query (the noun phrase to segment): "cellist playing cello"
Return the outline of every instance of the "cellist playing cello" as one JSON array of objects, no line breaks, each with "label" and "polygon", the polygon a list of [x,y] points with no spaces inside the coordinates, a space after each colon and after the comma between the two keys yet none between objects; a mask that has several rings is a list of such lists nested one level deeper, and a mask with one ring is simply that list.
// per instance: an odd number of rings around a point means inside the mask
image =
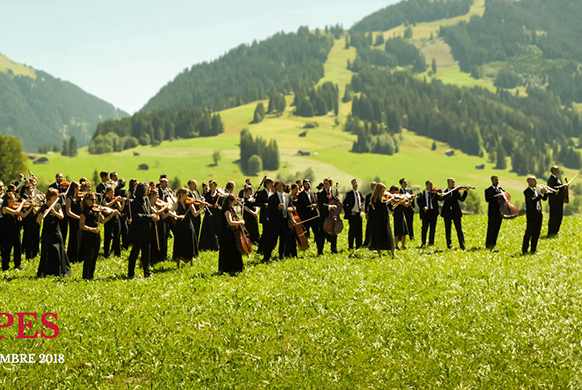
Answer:
[{"label": "cellist playing cello", "polygon": [[331,188],[333,183],[333,178],[329,177],[323,180],[324,187],[318,194],[318,207],[320,216],[319,221],[319,234],[317,238],[317,246],[318,256],[323,254],[325,243],[326,240],[330,242],[331,250],[331,254],[337,254],[337,235],[329,234],[324,230],[323,225],[331,210],[335,210],[338,206],[334,202],[338,201],[337,197],[333,197]]}]

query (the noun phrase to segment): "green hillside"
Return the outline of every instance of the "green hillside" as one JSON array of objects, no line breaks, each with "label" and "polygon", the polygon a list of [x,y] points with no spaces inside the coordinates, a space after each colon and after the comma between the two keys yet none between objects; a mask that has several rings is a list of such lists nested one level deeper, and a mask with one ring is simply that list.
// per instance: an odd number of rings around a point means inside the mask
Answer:
[{"label": "green hillside", "polygon": [[110,104],[94,96],[87,93],[72,83],[55,78],[44,72],[15,63],[4,56],[0,55],[0,134],[18,136],[23,142],[25,151],[34,152],[41,146],[56,145],[60,146],[64,139],[75,137],[80,146],[87,145],[99,122],[106,119],[122,118],[128,115],[124,112],[117,109]]}]

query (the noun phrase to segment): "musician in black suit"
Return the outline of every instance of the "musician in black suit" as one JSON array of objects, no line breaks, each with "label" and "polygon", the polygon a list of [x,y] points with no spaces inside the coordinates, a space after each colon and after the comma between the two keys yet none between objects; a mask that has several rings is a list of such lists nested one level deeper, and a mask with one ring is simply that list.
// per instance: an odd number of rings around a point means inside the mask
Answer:
[{"label": "musician in black suit", "polygon": [[427,232],[429,232],[429,238],[428,245],[434,245],[436,227],[439,213],[439,203],[440,194],[434,191],[433,190],[433,182],[429,180],[425,182],[426,188],[417,198],[418,202],[420,216],[422,223],[421,237],[422,241],[422,246],[426,246],[426,240]]},{"label": "musician in black suit", "polygon": [[541,191],[537,189],[537,179],[533,176],[529,176],[527,180],[529,187],[524,190],[524,194],[526,202],[526,215],[527,219],[526,230],[523,241],[522,249],[522,253],[526,254],[531,243],[531,253],[534,254],[537,249],[537,245],[541,230],[543,220],[541,200],[546,200],[548,196],[544,187]]},{"label": "musician in black suit", "polygon": [[245,183],[239,192],[239,198],[242,199],[244,198],[245,194],[245,189],[247,186],[252,187],[252,179],[250,178],[246,178]]},{"label": "musician in black suit", "polygon": [[307,238],[310,238],[310,230],[312,231],[316,242],[319,234],[319,219],[314,217],[318,216],[317,203],[317,196],[311,189],[311,185],[309,179],[304,179],[302,183],[303,187],[303,191],[299,192],[297,196],[297,204],[296,206],[299,217],[302,221],[310,220],[304,223],[303,225],[306,231]]},{"label": "musician in black suit", "polygon": [[365,237],[364,241],[363,246],[367,247],[369,245],[371,237],[371,231],[368,223],[369,221],[369,212],[371,201],[372,196],[374,192],[375,188],[377,184],[375,181],[372,181],[370,186],[371,190],[371,192],[367,195],[366,195],[364,203],[364,210],[366,221],[366,226]]},{"label": "musician in black suit", "polygon": [[279,179],[274,186],[276,191],[268,199],[268,216],[270,233],[268,237],[268,245],[263,252],[264,256],[262,261],[266,263],[270,260],[272,251],[277,246],[277,240],[279,240],[279,260],[283,259],[286,249],[288,237],[290,233],[289,222],[289,214],[292,209],[292,204],[289,198],[289,195],[284,192],[284,183]]},{"label": "musician in black suit", "polygon": [[323,255],[323,252],[326,240],[330,242],[331,252],[333,254],[337,254],[337,235],[326,233],[323,226],[325,220],[329,215],[330,210],[335,210],[338,206],[334,204],[330,204],[331,200],[337,201],[337,197],[334,197],[331,189],[333,182],[332,178],[325,178],[323,184],[323,189],[318,194],[318,208],[320,217],[319,220],[319,227],[320,233],[317,242],[318,255]]},{"label": "musician in black suit", "polygon": [[107,183],[110,179],[108,171],[102,171],[100,172],[101,182],[97,185],[96,190],[96,196],[100,203],[100,205],[102,201],[104,196],[105,190],[107,189],[108,185]]},{"label": "musician in black suit", "polygon": [[549,198],[548,201],[550,208],[548,227],[548,237],[556,236],[559,232],[563,217],[564,197],[565,192],[563,189],[564,185],[563,184],[558,176],[560,174],[559,167],[555,166],[551,168],[551,175],[547,182],[548,187],[559,190],[557,192],[548,194]]},{"label": "musician in black suit", "polygon": [[257,253],[263,253],[268,247],[269,233],[268,197],[269,198],[273,190],[273,179],[266,177],[263,182],[265,188],[260,191],[257,191],[254,196],[255,200],[255,204],[260,210],[259,221],[262,226],[262,233],[260,238]]},{"label": "musician in black suit", "polygon": [[502,222],[502,216],[499,207],[499,196],[502,194],[503,190],[499,185],[499,179],[497,175],[493,175],[491,178],[492,185],[485,190],[485,199],[488,204],[488,223],[486,241],[486,249],[492,249],[495,247]]},{"label": "musician in black suit", "polygon": [[[197,189],[197,181],[191,178],[188,182],[188,189],[189,187],[188,197],[199,201],[203,201],[199,192]],[[194,216],[193,213],[189,213],[188,216],[192,221],[195,229],[195,233],[197,241],[200,233],[201,221],[201,215]],[[202,206],[194,206],[195,210],[197,210]]]},{"label": "musician in black suit", "polygon": [[158,190],[158,194],[159,200],[163,201],[164,202],[168,202],[168,198],[170,197],[170,193],[168,188],[169,182],[167,178],[161,178],[159,184]]},{"label": "musician in black suit", "polygon": [[[58,191],[58,198],[57,202],[58,202],[64,210],[66,206],[66,195],[68,188],[62,188],[61,184],[63,180],[63,174],[59,172],[55,176],[55,182],[48,186]],[[68,219],[65,212],[65,217],[59,221],[59,225],[61,230],[61,234],[63,238],[63,242],[67,242],[68,226]]]},{"label": "musician in black suit", "polygon": [[[413,197],[411,205],[404,208],[404,215],[407,227],[409,237],[412,241],[414,238],[414,231],[413,227],[414,215],[415,201]],[[407,179],[403,178],[398,182],[401,186],[400,190],[400,194],[406,194],[413,195],[413,191],[408,187]]]},{"label": "musician in black suit", "polygon": [[362,207],[364,204],[364,197],[358,190],[359,181],[356,179],[351,180],[352,190],[347,193],[343,203],[344,211],[345,212],[344,219],[349,220],[348,245],[348,249],[353,249],[355,244],[355,248],[358,249],[362,246]]},{"label": "musician in black suit", "polygon": [[452,241],[451,237],[452,227],[452,223],[454,223],[457,234],[459,245],[462,250],[465,250],[464,234],[463,234],[461,221],[462,213],[459,202],[464,202],[468,195],[468,188],[464,192],[462,196],[458,189],[454,191],[455,185],[455,181],[452,177],[447,180],[448,186],[447,190],[442,198],[443,202],[441,213],[445,223],[445,228],[447,248],[452,250]]},{"label": "musician in black suit", "polygon": [[149,189],[148,182],[141,182],[137,187],[135,194],[135,198],[131,204],[131,209],[132,219],[130,231],[130,237],[133,245],[128,262],[128,277],[133,279],[135,271],[135,266],[138,256],[141,251],[141,262],[143,266],[144,273],[144,277],[151,276],[150,266],[151,240],[150,234],[152,223],[159,221],[159,216],[152,213],[152,208],[148,197]]}]

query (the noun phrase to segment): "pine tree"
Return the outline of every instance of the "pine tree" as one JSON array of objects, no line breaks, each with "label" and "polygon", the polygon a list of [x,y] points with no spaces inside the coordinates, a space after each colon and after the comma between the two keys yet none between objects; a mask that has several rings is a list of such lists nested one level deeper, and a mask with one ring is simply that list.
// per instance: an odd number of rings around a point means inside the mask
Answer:
[{"label": "pine tree", "polygon": [[78,150],[77,141],[75,137],[71,137],[70,141],[69,142],[69,156],[72,157],[77,157],[78,153]]},{"label": "pine tree", "polygon": [[501,142],[499,142],[498,145],[497,152],[497,156],[496,169],[500,169],[504,170],[507,166],[506,161],[506,153]]},{"label": "pine tree", "polygon": [[63,144],[61,151],[61,155],[64,156],[68,156],[69,154],[69,150],[68,143],[67,139],[64,139]]},{"label": "pine tree", "polygon": [[431,65],[433,73],[436,74],[437,72],[437,66],[436,59],[434,58],[432,59],[432,63]]},{"label": "pine tree", "polygon": [[259,102],[257,105],[255,110],[253,119],[253,123],[259,123],[264,119],[265,115],[265,111],[264,106],[262,102]]}]

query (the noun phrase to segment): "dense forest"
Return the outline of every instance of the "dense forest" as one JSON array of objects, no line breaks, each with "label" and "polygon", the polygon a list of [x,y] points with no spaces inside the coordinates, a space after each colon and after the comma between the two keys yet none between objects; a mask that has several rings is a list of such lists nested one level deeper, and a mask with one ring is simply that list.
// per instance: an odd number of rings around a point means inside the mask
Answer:
[{"label": "dense forest", "polygon": [[89,153],[96,154],[111,153],[133,148],[139,145],[158,145],[165,140],[173,140],[177,138],[189,138],[215,136],[224,132],[224,125],[219,114],[212,114],[208,111],[197,107],[190,107],[174,111],[170,110],[139,112],[128,118],[106,121],[99,124],[89,144]]},{"label": "dense forest", "polygon": [[[549,72],[549,89],[562,98],[563,103],[582,102],[582,84],[577,73],[577,63],[582,62],[582,22],[582,7],[580,3],[567,0],[523,0],[518,2],[507,0],[487,0],[485,14],[481,17],[472,17],[470,22],[462,22],[455,26],[441,27],[440,34],[450,46],[455,59],[458,60],[462,71],[470,73],[475,77],[480,77],[479,66],[494,61],[507,61],[520,56],[527,46],[537,47],[543,54],[542,62],[546,65],[556,64]],[[499,85],[505,85],[504,81],[510,80],[509,86],[515,84],[516,78],[508,79],[505,73]],[[532,75],[524,74],[526,80]],[[563,62],[570,62],[566,67]]]},{"label": "dense forest", "polygon": [[333,44],[334,34],[338,33],[338,28],[332,28],[328,33],[317,30],[317,34],[310,34],[308,27],[302,27],[295,33],[279,33],[261,42],[254,41],[251,45],[242,44],[216,60],[195,65],[185,70],[163,88],[145,105],[144,110],[176,109],[193,106],[221,110],[259,100],[267,99],[272,93],[312,88],[324,74],[323,65]]},{"label": "dense forest", "polygon": [[98,123],[105,119],[119,118],[126,117],[126,113],[117,109],[110,104],[87,93],[72,83],[60,80],[42,71],[35,71],[36,79],[24,76],[15,76],[9,69],[7,73],[0,72],[0,130],[1,134],[16,135],[22,140],[25,151],[36,152],[41,146],[60,144],[66,139],[75,137],[80,147],[87,145]]},{"label": "dense forest", "polygon": [[254,175],[263,169],[274,171],[279,169],[279,151],[277,141],[273,139],[267,141],[261,137],[253,137],[248,129],[243,129],[240,134],[240,141],[239,145],[240,151],[240,165],[241,169],[244,173]]},{"label": "dense forest", "polygon": [[351,32],[361,32],[386,31],[403,24],[413,24],[423,22],[430,22],[438,20],[467,14],[474,0],[406,0],[384,8],[369,15],[357,23],[351,28]]},{"label": "dense forest", "polygon": [[363,66],[370,65],[392,68],[400,67],[412,66],[412,72],[421,73],[425,71],[427,66],[425,57],[415,45],[411,43],[406,39],[399,37],[390,38],[386,41],[381,40],[384,45],[384,50],[376,49],[372,49],[372,45],[378,46],[377,41],[373,42],[371,33],[365,34],[356,32],[351,34],[346,40],[347,45],[355,47],[357,51],[356,59],[352,62],[348,62],[348,68],[354,72],[358,72]]},{"label": "dense forest", "polygon": [[[495,94],[480,88],[460,88],[434,80],[430,83],[416,79],[404,72],[391,72],[374,68],[366,67],[353,77],[351,85],[354,91],[361,93],[359,98],[354,95],[352,115],[346,130],[358,134],[358,140],[354,145],[353,151],[383,153],[397,152],[397,143],[386,136],[398,133],[402,127],[428,137],[441,141],[472,155],[488,155],[494,162],[498,155],[511,156],[512,167],[518,174],[544,173],[555,160],[570,168],[582,169],[580,154],[573,149],[572,137],[579,138],[582,134],[582,122],[578,111],[562,108],[558,98],[542,89],[528,88],[528,98],[519,98],[503,90]],[[363,127],[359,120],[365,121]]]},{"label": "dense forest", "polygon": [[296,107],[295,111],[295,115],[305,117],[309,117],[326,115],[332,110],[336,116],[338,114],[339,106],[339,87],[330,82],[326,82],[322,86],[311,88],[306,92],[299,90],[295,95],[294,101],[292,105]]}]

